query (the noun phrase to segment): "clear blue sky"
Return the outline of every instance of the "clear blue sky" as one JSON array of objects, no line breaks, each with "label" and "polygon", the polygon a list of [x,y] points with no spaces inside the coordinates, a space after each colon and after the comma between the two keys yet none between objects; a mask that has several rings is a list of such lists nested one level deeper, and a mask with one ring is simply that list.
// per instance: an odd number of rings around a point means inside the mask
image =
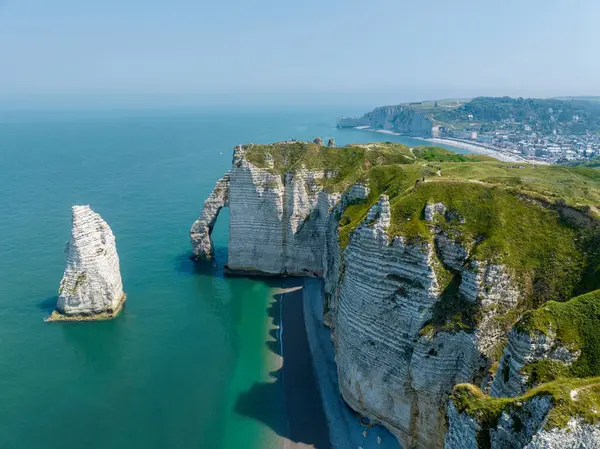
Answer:
[{"label": "clear blue sky", "polygon": [[505,94],[529,96],[574,95],[600,95],[600,2],[596,0],[440,0],[418,1],[386,0],[216,0],[209,2],[201,0],[0,0],[0,99],[78,98],[117,99],[127,102],[147,98],[255,97],[289,99],[326,98],[365,99],[377,102],[423,98]]}]

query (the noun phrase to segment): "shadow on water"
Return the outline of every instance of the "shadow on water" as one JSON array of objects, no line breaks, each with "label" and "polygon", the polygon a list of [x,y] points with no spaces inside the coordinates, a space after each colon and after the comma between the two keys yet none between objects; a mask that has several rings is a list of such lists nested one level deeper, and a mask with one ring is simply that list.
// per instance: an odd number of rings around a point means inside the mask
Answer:
[{"label": "shadow on water", "polygon": [[[275,340],[266,343],[272,352],[282,357],[282,368],[270,373],[274,381],[254,384],[249,391],[242,393],[238,398],[235,408],[236,412],[242,415],[259,421],[268,426],[280,436],[296,443],[301,443],[319,449],[326,449],[330,448],[328,427],[313,369],[312,361],[304,321],[302,288],[298,288],[303,280],[295,278],[275,279],[264,278],[266,284],[277,283],[279,287],[295,288],[285,293],[274,295],[274,301],[267,311],[277,328],[283,323],[282,335],[274,328],[271,335]],[[284,391],[284,397],[287,422],[281,419],[276,407],[270,407],[281,395]]]},{"label": "shadow on water", "polygon": [[197,261],[191,259],[192,253],[188,252],[178,255],[175,260],[175,268],[176,272],[193,275],[198,274],[206,276],[217,276],[221,277],[224,276],[224,263],[219,261],[227,260],[227,248],[215,248],[215,258],[211,261]]},{"label": "shadow on water", "polygon": [[128,327],[126,314],[123,310],[116,319],[108,320],[77,322],[59,322],[47,324],[60,329],[63,339],[61,346],[61,350],[71,354],[81,362],[80,366],[93,371],[94,375],[114,372],[116,366],[122,362],[121,352],[123,347],[122,343]]},{"label": "shadow on water", "polygon": [[281,323],[281,302],[280,295],[274,295],[275,301],[271,302],[267,310],[268,314],[272,321],[273,327],[269,329],[269,334],[270,340],[265,343],[271,352],[279,356],[282,356],[280,335]]},{"label": "shadow on water", "polygon": [[58,300],[58,296],[53,296],[44,299],[40,301],[37,305],[38,308],[46,312],[48,312],[48,315],[53,311],[56,306]]},{"label": "shadow on water", "polygon": [[[190,252],[177,257],[175,263],[177,271],[184,274],[219,277],[229,277],[260,282],[271,288],[284,289],[285,293],[275,294],[267,310],[273,326],[269,331],[270,338],[265,342],[270,352],[282,358],[282,367],[271,372],[269,381],[256,383],[247,391],[239,395],[234,408],[236,413],[262,423],[270,428],[280,437],[318,449],[330,449],[328,427],[313,369],[312,361],[304,322],[302,285],[303,279],[295,277],[230,276],[225,274],[224,268],[227,258],[227,247],[216,247],[214,261],[195,261],[190,259]],[[283,392],[285,413],[282,413],[280,405]]]}]

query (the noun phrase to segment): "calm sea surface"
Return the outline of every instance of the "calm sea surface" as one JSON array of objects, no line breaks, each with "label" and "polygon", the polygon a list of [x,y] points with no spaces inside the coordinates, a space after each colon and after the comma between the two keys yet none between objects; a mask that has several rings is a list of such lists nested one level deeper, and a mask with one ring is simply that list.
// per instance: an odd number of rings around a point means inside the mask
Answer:
[{"label": "calm sea surface", "polygon": [[[197,268],[189,259],[188,231],[216,181],[230,166],[233,146],[240,143],[335,137],[337,144],[391,140],[419,146],[421,141],[353,130],[335,130],[336,116],[360,111],[317,110],[174,111],[0,114],[0,449],[29,449],[278,448],[286,427],[283,389],[271,373],[276,369],[277,332],[269,332],[273,318],[273,283],[242,278],[224,278],[221,266],[226,261],[227,213],[221,215],[214,233],[218,264]],[[64,267],[63,247],[70,235],[70,207],[74,204],[89,204],[108,222],[116,236],[127,303],[124,311],[115,321],[92,323],[44,323],[53,306]],[[248,390],[266,383],[274,383],[268,395],[244,405]]]}]

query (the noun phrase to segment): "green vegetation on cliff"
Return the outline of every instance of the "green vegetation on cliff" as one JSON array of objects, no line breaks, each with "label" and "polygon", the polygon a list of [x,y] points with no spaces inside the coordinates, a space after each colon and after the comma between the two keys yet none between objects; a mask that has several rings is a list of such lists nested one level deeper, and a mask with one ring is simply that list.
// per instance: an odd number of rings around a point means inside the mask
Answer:
[{"label": "green vegetation on cliff", "polygon": [[570,368],[562,364],[562,368],[554,363],[539,361],[527,366],[525,371],[534,377],[533,381],[546,381],[561,377],[577,377],[600,376],[600,289],[593,292],[576,297],[566,302],[559,302],[551,301],[536,309],[527,312],[516,326],[519,331],[533,334],[537,332],[547,335],[551,332],[560,344],[572,352],[580,350],[581,354]]},{"label": "green vegetation on cliff", "polygon": [[[411,103],[403,105],[422,114],[436,123],[456,130],[467,127],[471,129],[490,130],[490,123],[509,122],[538,125],[549,132],[558,124],[568,127],[569,132],[576,134],[582,134],[589,130],[593,132],[600,131],[600,103],[588,97],[543,99],[527,98],[495,97],[477,97],[470,100],[449,100],[433,102],[429,101]],[[578,117],[578,121],[573,121],[574,116]]]},{"label": "green vegetation on cliff", "polygon": [[457,385],[452,395],[453,402],[459,412],[465,412],[476,419],[482,429],[479,440],[481,447],[487,447],[485,442],[489,440],[489,429],[495,427],[502,412],[507,411],[512,415],[528,401],[537,396],[550,396],[552,403],[552,407],[548,414],[545,428],[565,427],[571,418],[575,417],[596,425],[600,420],[600,289],[562,303],[551,301],[534,310],[528,311],[515,327],[521,332],[551,334],[556,339],[557,343],[572,352],[580,354],[571,366],[557,360],[539,359],[521,369],[522,373],[528,375],[529,385],[538,385],[519,397],[509,398],[494,398],[485,394],[478,388],[470,384]]},{"label": "green vegetation on cliff", "polygon": [[[560,344],[573,351],[580,351],[580,357],[569,367],[559,362],[541,360],[526,366],[523,371],[536,386],[520,398],[490,398],[472,385],[457,386],[453,396],[457,408],[476,417],[485,429],[494,426],[503,410],[521,407],[524,402],[538,395],[551,396],[553,404],[547,426],[565,426],[571,416],[580,416],[588,422],[597,422],[600,409],[600,379],[590,376],[600,376],[600,228],[598,221],[600,202],[600,171],[589,167],[512,165],[481,156],[462,155],[434,147],[409,148],[394,143],[378,143],[337,148],[328,148],[312,143],[293,143],[246,146],[246,157],[252,163],[283,176],[303,168],[323,172],[322,186],[329,192],[342,192],[355,183],[367,184],[370,190],[367,199],[347,206],[339,219],[339,241],[343,250],[351,241],[353,232],[365,219],[370,209],[384,193],[390,198],[391,211],[390,238],[401,237],[407,242],[434,245],[434,234],[443,232],[469,250],[469,260],[473,259],[506,265],[517,282],[523,295],[514,309],[498,311],[499,325],[507,331],[525,313],[517,325],[522,331],[547,333],[551,330]],[[461,272],[444,265],[436,251],[434,257],[434,267],[442,293],[431,318],[421,332],[427,335],[440,331],[472,331],[485,311],[477,304],[467,303],[458,293]],[[445,214],[435,214],[432,224],[426,221],[424,215],[425,205],[442,201],[446,208]],[[488,356],[493,360],[500,357],[501,344]]]},{"label": "green vegetation on cliff", "polygon": [[586,379],[575,378],[571,379],[564,379],[544,384],[530,390],[522,396],[511,398],[496,398],[488,396],[477,387],[470,384],[460,384],[456,386],[451,396],[454,405],[459,412],[466,413],[477,421],[481,428],[480,447],[485,447],[486,436],[491,428],[495,428],[503,411],[507,411],[512,415],[526,403],[535,397],[546,396],[550,397],[552,405],[547,417],[544,427],[548,429],[555,428],[564,428],[572,417],[577,417],[588,423],[595,424],[600,422],[600,376]]},{"label": "green vegetation on cliff", "polygon": [[448,210],[446,214],[436,216],[435,225],[468,247],[471,257],[507,265],[516,275],[527,298],[524,307],[531,308],[550,300],[564,301],[574,296],[600,287],[600,255],[597,249],[600,232],[596,226],[597,208],[600,204],[600,171],[584,167],[540,166],[526,165],[519,168],[484,156],[462,155],[436,147],[419,147],[411,149],[395,143],[377,143],[328,148],[314,143],[293,142],[267,145],[249,145],[244,147],[247,161],[282,175],[304,168],[324,173],[322,183],[325,190],[341,192],[356,182],[369,184],[370,192],[366,200],[346,207],[340,221],[339,236],[341,247],[345,248],[350,240],[352,231],[364,220],[371,206],[377,202],[381,194],[389,195],[391,207],[390,237],[402,236],[410,242],[432,240],[431,224],[425,221],[423,211],[427,203],[443,202]]}]

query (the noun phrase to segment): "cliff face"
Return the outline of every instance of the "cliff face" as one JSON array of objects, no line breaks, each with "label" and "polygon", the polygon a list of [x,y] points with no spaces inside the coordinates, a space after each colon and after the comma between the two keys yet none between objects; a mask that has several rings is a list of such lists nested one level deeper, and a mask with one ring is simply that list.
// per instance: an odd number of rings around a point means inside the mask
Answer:
[{"label": "cliff face", "polygon": [[405,105],[400,105],[396,106],[391,106],[379,107],[359,118],[342,118],[338,120],[338,127],[344,128],[349,127],[366,126],[370,128],[377,129],[387,130],[410,136],[431,137],[433,123],[429,118]]},{"label": "cliff face", "polygon": [[[378,203],[372,207],[366,219],[353,234],[350,243],[344,252],[342,267],[343,276],[335,287],[338,292],[337,304],[331,320],[341,392],[347,403],[356,410],[383,424],[396,434],[404,447],[419,448],[441,447],[444,435],[446,399],[456,383],[482,381],[488,368],[488,352],[504,337],[490,322],[503,302],[515,305],[519,294],[502,266],[474,262],[466,267],[462,267],[469,254],[467,249],[442,234],[437,234],[433,244],[411,243],[402,237],[389,238],[390,206],[387,196],[382,196]],[[490,310],[475,331],[450,332],[427,330],[426,323],[430,320],[443,297],[439,271],[440,262],[461,271],[459,289],[467,301],[483,304]],[[437,213],[446,211],[442,203],[438,203]]]},{"label": "cliff face", "polygon": [[114,235],[106,222],[88,206],[72,206],[72,230],[71,237],[65,248],[67,262],[63,277],[60,283],[59,296],[55,312],[51,315],[50,320],[104,319],[116,316],[124,305],[125,297],[122,288],[122,283],[119,264]]},{"label": "cliff face", "polygon": [[[444,449],[502,449],[506,448],[525,449],[600,449],[600,426],[596,420],[589,421],[590,415],[595,415],[597,411],[582,410],[582,416],[570,416],[579,407],[586,407],[592,404],[596,405],[595,398],[588,402],[591,396],[597,394],[597,385],[593,383],[584,384],[580,384],[561,389],[555,384],[532,395],[519,397],[515,400],[508,400],[503,403],[496,399],[485,399],[471,386],[459,386],[454,399],[448,406],[448,431],[445,438]],[[558,419],[564,421],[558,426],[554,425]]]},{"label": "cliff face", "polygon": [[459,413],[452,403],[448,408],[449,429],[445,439],[445,449],[476,449],[487,446],[494,449],[509,448],[529,448],[546,447],[529,445],[534,435],[541,437],[546,433],[541,427],[551,406],[550,397],[542,396],[527,402],[517,409],[503,412],[500,417],[496,426],[486,431],[482,429],[482,425],[475,419],[463,413]]},{"label": "cliff face", "polygon": [[[231,171],[220,181],[207,201],[202,216],[190,230],[195,254],[211,256],[210,231],[220,207],[230,206],[228,269],[241,273],[311,275],[324,279],[325,322],[331,329],[342,397],[354,410],[391,430],[405,448],[441,448],[445,443],[448,448],[468,448],[471,440],[477,442],[483,425],[451,404],[449,419],[446,413],[449,395],[458,383],[473,383],[492,390],[495,396],[516,396],[528,387],[521,368],[527,361],[546,357],[571,363],[577,355],[577,348],[566,349],[551,332],[525,333],[513,330],[508,338],[507,332],[519,316],[528,285],[515,269],[528,269],[531,257],[524,246],[539,237],[553,243],[553,257],[561,274],[579,266],[574,247],[558,245],[548,232],[563,232],[558,215],[480,182],[463,184],[424,179],[436,173],[410,151],[402,151],[402,159],[385,147],[373,150],[371,146],[327,149],[318,144],[287,143],[263,146],[236,147]],[[525,434],[516,420],[513,425],[519,435],[507,431],[508,420],[493,438],[503,447],[520,447],[521,442],[545,438],[537,418],[528,420]],[[546,292],[553,288],[549,277],[535,280]],[[545,417],[536,401],[525,412]],[[373,164],[384,166],[389,161],[398,167],[372,169]],[[497,371],[491,365],[497,361],[508,342]],[[519,230],[505,238],[504,234],[508,228]],[[482,201],[481,209],[472,206]],[[575,240],[570,233],[563,238]],[[528,226],[536,226],[528,235]]]},{"label": "cliff face", "polygon": [[596,291],[560,303],[555,302],[527,312],[512,329],[498,369],[490,390],[490,396],[484,394],[473,385],[459,385],[453,393],[449,409],[449,428],[445,441],[445,449],[480,448],[600,448],[600,378],[596,368],[597,352],[596,340],[600,326],[596,315],[600,310],[600,292]]},{"label": "cliff face", "polygon": [[280,174],[274,173],[268,168],[258,168],[244,158],[245,149],[240,146],[234,152],[233,167],[225,177],[218,181],[213,191],[205,203],[201,217],[194,223],[190,231],[193,252],[197,258],[208,259],[212,258],[213,247],[210,235],[221,207],[229,206],[230,222],[228,261],[228,270],[237,273],[284,275],[301,275],[322,276],[325,230],[332,201],[329,195],[323,191],[319,182],[324,176],[323,172],[310,171],[300,167],[293,173]]},{"label": "cliff face", "polygon": [[555,334],[551,328],[547,335],[536,333],[532,335],[513,328],[509,334],[508,345],[501,359],[498,373],[491,386],[490,394],[495,397],[510,397],[523,395],[530,386],[527,385],[529,379],[523,370],[526,366],[538,361],[553,362],[568,368],[579,357],[580,351],[576,350],[570,351],[558,342]]}]

